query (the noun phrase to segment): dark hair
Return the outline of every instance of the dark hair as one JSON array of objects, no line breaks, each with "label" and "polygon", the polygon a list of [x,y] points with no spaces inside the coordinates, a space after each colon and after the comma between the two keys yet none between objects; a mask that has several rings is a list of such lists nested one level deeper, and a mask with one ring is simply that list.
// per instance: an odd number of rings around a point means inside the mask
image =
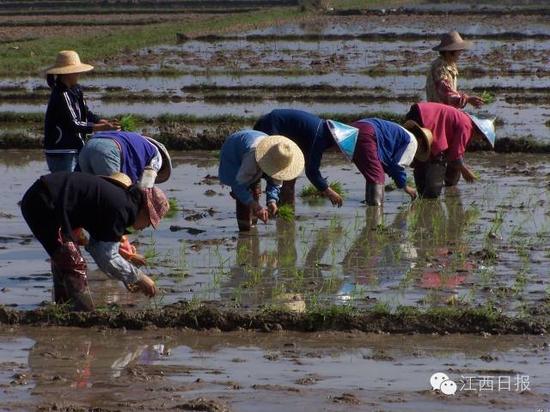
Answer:
[{"label": "dark hair", "polygon": [[48,86],[52,89],[55,87],[57,78],[56,75],[52,74],[47,74],[46,79]]}]

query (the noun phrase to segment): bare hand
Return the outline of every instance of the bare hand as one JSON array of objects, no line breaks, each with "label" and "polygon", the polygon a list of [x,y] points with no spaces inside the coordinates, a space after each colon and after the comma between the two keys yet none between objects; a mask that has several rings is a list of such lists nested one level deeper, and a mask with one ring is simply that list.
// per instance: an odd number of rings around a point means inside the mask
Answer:
[{"label": "bare hand", "polygon": [[417,197],[417,193],[415,189],[409,186],[405,186],[404,191],[411,197],[411,201],[415,200]]},{"label": "bare hand", "polygon": [[462,176],[466,182],[471,183],[472,183],[477,179],[473,172],[464,165],[462,165],[461,172]]},{"label": "bare hand", "polygon": [[477,108],[481,106],[485,103],[483,99],[477,96],[469,96],[467,100],[468,103]]},{"label": "bare hand", "polygon": [[106,122],[108,123],[98,123],[94,124],[93,129],[94,133],[96,131],[116,131],[120,130],[120,126],[117,121],[116,123]]},{"label": "bare hand", "polygon": [[131,254],[127,260],[131,263],[137,266],[146,266],[147,264],[146,259],[143,255],[137,254],[133,254],[132,256]]},{"label": "bare hand", "polygon": [[331,203],[335,206],[341,207],[343,203],[343,200],[341,196],[332,189],[333,188],[328,187],[325,191],[321,192],[330,199]]},{"label": "bare hand", "polygon": [[254,211],[255,216],[263,222],[266,223],[268,222],[269,214],[268,210],[260,205],[256,202],[252,202],[254,203],[251,206],[253,211]]},{"label": "bare hand", "polygon": [[151,278],[146,275],[142,275],[141,279],[132,286],[135,286],[135,290],[130,290],[133,291],[139,291],[149,297],[154,297],[156,294],[157,290],[155,284],[155,283]]},{"label": "bare hand", "polygon": [[275,202],[272,202],[268,203],[267,207],[269,214],[270,217],[272,217],[276,216],[278,209],[277,205]]}]

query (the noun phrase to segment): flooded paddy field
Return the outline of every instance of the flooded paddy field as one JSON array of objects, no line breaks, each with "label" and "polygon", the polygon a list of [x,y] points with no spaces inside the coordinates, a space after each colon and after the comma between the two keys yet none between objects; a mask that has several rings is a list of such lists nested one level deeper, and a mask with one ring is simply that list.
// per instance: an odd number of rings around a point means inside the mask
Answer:
[{"label": "flooded paddy field", "polygon": [[[219,307],[247,310],[290,304],[303,308],[313,305],[330,304],[393,309],[401,305],[424,307],[442,306],[467,307],[490,305],[506,313],[527,316],[548,312],[550,285],[547,274],[550,262],[549,167],[545,155],[497,155],[489,153],[470,154],[467,159],[482,178],[476,185],[461,184],[456,190],[448,190],[441,200],[408,203],[404,193],[393,190],[389,182],[384,209],[368,208],[361,203],[364,197],[364,179],[336,153],[329,155],[324,169],[330,180],[343,182],[347,200],[341,209],[332,208],[327,201],[307,202],[299,197],[295,222],[275,220],[251,233],[239,235],[234,215],[234,203],[217,180],[217,158],[215,153],[197,152],[191,154],[174,154],[174,176],[163,187],[180,208],[154,232],[147,230],[133,237],[142,252],[149,256],[151,264],[147,271],[158,280],[163,292],[152,301],[127,293],[123,287],[93,270],[91,276],[91,288],[100,305],[116,304],[129,309],[156,307],[182,300],[214,303]],[[46,168],[39,151],[11,151],[2,156],[1,170],[10,190],[0,201],[3,234],[0,252],[0,293],[2,304],[19,309],[37,308],[50,297],[51,279],[45,253],[37,242],[31,238],[16,205],[23,193]],[[298,180],[298,193],[307,183],[303,177]]]},{"label": "flooded paddy field", "polygon": [[[16,148],[0,152],[0,170],[5,188],[0,204],[0,411],[55,410],[69,411],[192,410],[220,411],[543,410],[550,408],[549,343],[546,335],[550,324],[550,139],[550,33],[547,2],[416,3],[403,8],[394,0],[368,8],[351,1],[324,12],[305,14],[293,22],[185,35],[185,25],[264,7],[287,5],[285,1],[246,1],[224,2],[165,2],[161,12],[152,13],[149,2],[136,1],[130,13],[113,3],[94,11],[88,25],[77,25],[94,2],[54,2],[48,10],[26,7],[37,2],[13,2],[0,12],[0,45],[6,53],[42,36],[105,33],[160,24],[175,27],[170,42],[132,49],[92,61],[97,70],[80,78],[90,109],[105,116],[136,115],[140,130],[184,151],[172,150],[173,176],[162,187],[177,207],[156,229],[130,235],[149,263],[146,272],[156,280],[161,292],[152,300],[131,293],[99,271],[88,254],[90,285],[98,310],[90,315],[69,314],[51,303],[52,280],[48,258],[23,221],[17,202],[37,177],[48,172],[40,146],[43,116],[50,93],[40,75],[23,72],[0,78],[0,146]],[[439,200],[411,202],[388,181],[383,208],[364,206],[364,178],[336,152],[324,156],[322,174],[344,186],[344,207],[334,209],[327,200],[298,198],[295,220],[274,219],[246,234],[238,234],[233,200],[217,180],[218,151],[188,151],[201,146],[217,150],[227,133],[253,125],[256,119],[273,108],[293,107],[347,121],[373,113],[398,122],[414,102],[424,99],[425,72],[436,55],[431,49],[447,29],[456,29],[475,46],[459,60],[459,89],[476,94],[491,92],[495,100],[482,109],[497,117],[497,139],[539,143],[545,153],[466,153],[466,161],[480,177],[478,182],[446,190]],[[431,390],[430,377],[442,372],[457,384],[454,397]],[[297,194],[309,183],[303,175],[297,181]]]},{"label": "flooded paddy field", "polygon": [[[50,410],[92,410],[111,411],[150,410],[257,411],[293,411],[442,410],[458,411],[515,410],[535,410],[549,406],[550,385],[548,341],[543,337],[420,336],[343,333],[302,334],[281,332],[268,334],[177,331],[122,332],[113,330],[27,327],[0,329],[0,395],[4,398],[1,409],[7,411]],[[455,396],[437,394],[431,390],[430,377],[437,372],[444,373],[458,385]],[[494,382],[494,386],[480,386],[480,382]]]}]

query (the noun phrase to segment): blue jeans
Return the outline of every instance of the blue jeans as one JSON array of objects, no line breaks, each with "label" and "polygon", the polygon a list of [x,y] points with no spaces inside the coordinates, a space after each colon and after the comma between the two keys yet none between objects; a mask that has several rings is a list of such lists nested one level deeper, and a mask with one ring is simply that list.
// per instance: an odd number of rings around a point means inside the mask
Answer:
[{"label": "blue jeans", "polygon": [[77,153],[68,153],[54,154],[46,153],[46,161],[49,169],[51,173],[62,171],[73,172],[77,165]]},{"label": "blue jeans", "polygon": [[120,172],[121,164],[121,154],[117,144],[114,140],[105,138],[91,138],[86,144],[81,151],[79,157],[79,167],[82,172],[98,175],[109,176],[117,172]]}]

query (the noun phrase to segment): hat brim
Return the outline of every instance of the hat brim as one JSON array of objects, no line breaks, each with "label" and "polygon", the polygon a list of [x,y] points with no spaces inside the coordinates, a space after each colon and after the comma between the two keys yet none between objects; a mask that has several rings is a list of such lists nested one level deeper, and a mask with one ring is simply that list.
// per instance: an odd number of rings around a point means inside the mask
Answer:
[{"label": "hat brim", "polygon": [[114,175],[108,176],[107,176],[102,175],[98,176],[125,189],[129,188],[132,184],[130,177],[123,173],[119,172],[117,173],[112,174]]},{"label": "hat brim", "polygon": [[437,51],[455,51],[466,50],[470,49],[473,45],[473,42],[469,41],[462,41],[464,42],[452,43],[448,45],[441,45],[441,44],[432,48],[432,50]]},{"label": "hat brim", "polygon": [[71,74],[87,72],[93,70],[94,66],[86,64],[79,64],[77,65],[72,65],[60,67],[53,66],[46,69],[45,72],[47,74],[52,74],[56,75],[63,74]]},{"label": "hat brim", "polygon": [[158,148],[162,158],[162,164],[161,168],[158,172],[154,183],[164,183],[170,178],[172,169],[171,158],[166,148],[163,144],[152,138],[147,136],[143,137]]},{"label": "hat brim", "polygon": [[[418,160],[423,162],[428,160],[430,156],[431,152],[431,146],[433,141],[433,137],[432,133],[428,129],[421,127],[418,123],[413,120],[407,120],[403,125],[403,127],[412,133],[416,137],[419,142],[417,151],[414,157]],[[421,140],[424,144],[422,146],[420,143]]]},{"label": "hat brim", "polygon": [[[274,179],[278,180],[287,181],[295,179],[303,171],[305,163],[303,153],[296,143],[283,136],[275,135],[265,137],[257,144],[255,151],[255,158],[261,170],[266,174]],[[283,142],[288,144],[290,146],[293,155],[290,164],[283,168],[282,169],[276,165],[274,165],[269,152],[272,147]]]}]

